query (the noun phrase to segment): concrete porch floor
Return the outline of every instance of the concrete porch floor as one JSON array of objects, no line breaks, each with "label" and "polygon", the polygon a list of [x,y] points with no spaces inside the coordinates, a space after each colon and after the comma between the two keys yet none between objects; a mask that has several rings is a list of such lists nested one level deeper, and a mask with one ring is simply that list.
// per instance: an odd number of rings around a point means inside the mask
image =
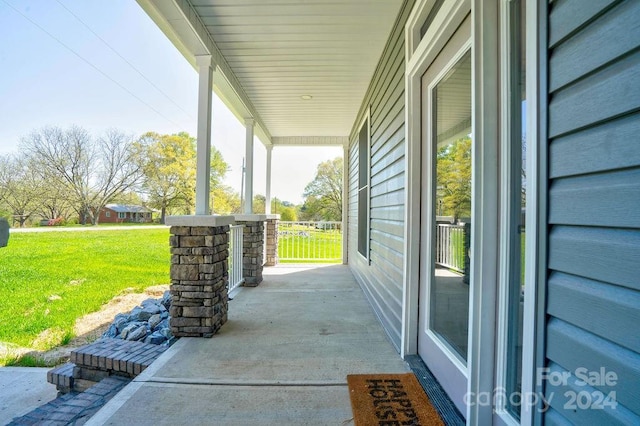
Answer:
[{"label": "concrete porch floor", "polygon": [[346,374],[408,372],[409,368],[392,346],[347,266],[339,265],[282,265],[264,269],[264,280],[258,288],[242,288],[229,303],[229,319],[217,335],[210,339],[182,338],[97,413],[87,424],[92,425],[148,424],[159,425],[191,424],[196,425],[353,425]]}]

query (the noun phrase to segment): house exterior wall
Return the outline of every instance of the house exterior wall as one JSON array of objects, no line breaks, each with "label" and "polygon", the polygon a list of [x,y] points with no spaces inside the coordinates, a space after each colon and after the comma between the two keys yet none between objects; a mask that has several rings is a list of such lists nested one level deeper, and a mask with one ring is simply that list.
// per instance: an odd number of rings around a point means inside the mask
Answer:
[{"label": "house exterior wall", "polygon": [[118,213],[110,209],[106,208],[104,208],[100,213],[99,218],[99,222],[102,223],[115,223],[122,222],[122,220],[118,220]]},{"label": "house exterior wall", "polygon": [[[584,2],[577,0],[551,2],[548,13],[548,68],[540,70],[540,75],[548,78],[545,141],[541,146],[549,163],[543,196],[548,207],[548,227],[539,230],[548,250],[548,259],[537,259],[547,274],[542,279],[546,301],[538,307],[544,320],[537,344],[543,348],[543,373],[536,372],[536,379],[543,379],[542,374],[565,374],[569,381],[544,380],[543,391],[551,407],[539,414],[547,424],[640,423],[640,334],[637,327],[640,311],[640,155],[636,141],[640,128],[640,28],[640,3],[631,1]],[[400,347],[402,314],[403,250],[405,173],[404,169],[405,121],[404,73],[405,67],[404,26],[414,2],[409,0],[404,6],[371,82],[350,137],[348,175],[349,264],[395,346]],[[358,135],[360,124],[370,110],[370,244],[368,261],[358,252],[358,176],[359,168]],[[581,391],[587,392],[593,403],[600,392],[616,405],[616,409],[572,409],[573,405],[584,404],[586,399],[570,401],[571,395],[579,396]],[[579,381],[581,372],[603,372],[616,374],[608,376],[610,384],[583,385]]]},{"label": "house exterior wall", "polygon": [[[405,184],[404,156],[405,150],[405,109],[404,82],[405,60],[404,26],[414,4],[413,0],[405,2],[375,72],[350,137],[349,160],[348,228],[349,236],[349,265],[396,348],[400,349],[402,322],[403,249]],[[358,133],[363,120],[370,110],[370,218],[369,261],[358,252],[358,218],[358,174],[359,168]]]},{"label": "house exterior wall", "polygon": [[[548,13],[548,125],[546,145],[548,157],[548,266],[545,280],[547,300],[545,325],[546,343],[544,365],[550,372],[570,375],[567,381],[546,380],[544,390],[547,400],[553,395],[551,408],[543,414],[547,424],[564,424],[567,420],[576,424],[640,424],[640,297],[640,152],[637,141],[640,125],[640,1],[592,1],[568,0],[551,3]],[[601,392],[618,406],[605,405],[605,409],[573,409],[575,405],[595,398],[596,392]],[[605,373],[611,380],[586,386],[577,381],[583,371]],[[576,392],[586,398],[571,401]]]},{"label": "house exterior wall", "polygon": [[138,222],[147,223],[152,221],[151,213],[143,213],[143,219],[140,218],[141,213],[125,212],[124,214],[125,218],[119,218],[119,213],[115,211],[108,208],[104,208],[100,213],[99,218],[99,223],[121,223]]}]

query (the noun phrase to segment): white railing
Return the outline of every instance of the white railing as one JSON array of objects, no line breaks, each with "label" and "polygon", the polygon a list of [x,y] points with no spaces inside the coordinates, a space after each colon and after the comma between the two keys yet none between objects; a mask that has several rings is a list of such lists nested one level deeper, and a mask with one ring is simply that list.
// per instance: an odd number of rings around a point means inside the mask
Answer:
[{"label": "white railing", "polygon": [[241,285],[244,281],[243,272],[243,239],[244,225],[231,225],[229,233],[229,281],[228,292],[230,292]]},{"label": "white railing", "polygon": [[461,273],[465,273],[465,244],[465,225],[441,224],[437,224],[436,241],[436,258],[435,263],[439,265]]},{"label": "white railing", "polygon": [[342,259],[342,222],[298,222],[280,221],[278,228],[278,257],[281,262],[295,262],[302,263],[306,262],[329,263],[339,263]]}]

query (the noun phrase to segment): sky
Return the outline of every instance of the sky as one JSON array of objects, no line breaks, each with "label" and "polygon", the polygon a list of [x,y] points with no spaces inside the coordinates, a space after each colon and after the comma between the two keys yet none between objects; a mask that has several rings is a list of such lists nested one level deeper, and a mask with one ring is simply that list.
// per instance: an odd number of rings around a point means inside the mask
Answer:
[{"label": "sky", "polygon": [[[0,155],[19,152],[20,139],[45,126],[67,127],[75,125],[85,128],[96,138],[110,128],[116,128],[134,136],[150,131],[167,134],[185,131],[196,136],[198,74],[134,0],[0,0]],[[275,147],[272,156],[272,197],[300,204],[305,185],[313,179],[319,163],[342,155],[342,148],[292,147]],[[224,183],[240,192],[243,158],[245,154],[245,128],[214,94],[213,98],[212,145],[220,151],[231,168]],[[257,139],[254,145],[254,194],[265,194],[266,149]]]}]

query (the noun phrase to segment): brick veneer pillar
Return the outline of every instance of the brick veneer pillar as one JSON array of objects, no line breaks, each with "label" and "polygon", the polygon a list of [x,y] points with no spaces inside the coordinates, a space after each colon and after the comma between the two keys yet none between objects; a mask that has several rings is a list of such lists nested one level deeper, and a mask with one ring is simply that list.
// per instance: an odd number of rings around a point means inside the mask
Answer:
[{"label": "brick veneer pillar", "polygon": [[228,302],[227,286],[228,282],[228,239],[229,225],[223,226],[174,226],[170,227],[171,265],[170,269],[172,302],[170,310],[170,323],[172,334],[176,336],[212,337],[227,320]]},{"label": "brick veneer pillar", "polygon": [[278,263],[278,219],[267,219],[265,223],[266,223],[266,261],[265,266],[276,266]]},{"label": "brick veneer pillar", "polygon": [[243,268],[244,286],[249,287],[253,287],[257,286],[262,282],[263,278],[262,274],[263,270],[264,221],[237,221],[238,224],[244,225],[243,238]]}]

